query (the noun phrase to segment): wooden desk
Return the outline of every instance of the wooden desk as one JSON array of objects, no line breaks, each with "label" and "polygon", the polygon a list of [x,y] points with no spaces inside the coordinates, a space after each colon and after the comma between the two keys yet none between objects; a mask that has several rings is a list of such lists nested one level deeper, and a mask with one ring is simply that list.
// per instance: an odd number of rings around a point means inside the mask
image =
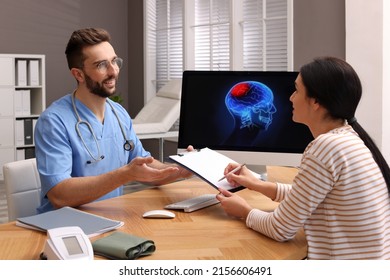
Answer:
[{"label": "wooden desk", "polygon": [[[79,208],[82,210],[113,219],[125,221],[125,225],[117,230],[126,232],[153,240],[157,248],[155,253],[142,259],[158,259],[162,260],[187,259],[276,259],[302,259],[306,256],[307,248],[306,241],[302,229],[292,241],[281,243],[273,240],[246,227],[243,221],[227,216],[219,204],[190,213],[176,211],[175,219],[143,219],[142,214],[147,210],[163,208],[167,204],[205,193],[217,193],[214,189],[199,179],[189,179],[174,183],[129,194],[119,197],[103,201],[91,203]],[[17,227],[14,222],[0,225],[0,259],[38,259],[47,235],[44,233]],[[257,193],[247,190],[243,190],[238,193],[244,197],[254,206],[264,210],[272,210],[278,204]],[[268,167],[269,180],[289,182],[295,174],[295,169]],[[91,239],[93,240],[100,238],[105,235],[100,235]],[[278,179],[272,175],[277,173]]]}]

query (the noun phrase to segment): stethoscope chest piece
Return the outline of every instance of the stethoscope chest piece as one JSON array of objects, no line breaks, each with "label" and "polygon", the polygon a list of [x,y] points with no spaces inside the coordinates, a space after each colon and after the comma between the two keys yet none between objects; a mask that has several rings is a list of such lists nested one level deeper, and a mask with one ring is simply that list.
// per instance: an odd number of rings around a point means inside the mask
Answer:
[{"label": "stethoscope chest piece", "polygon": [[132,151],[134,148],[134,142],[131,140],[125,140],[125,142],[123,146],[124,148],[124,150],[128,151]]}]

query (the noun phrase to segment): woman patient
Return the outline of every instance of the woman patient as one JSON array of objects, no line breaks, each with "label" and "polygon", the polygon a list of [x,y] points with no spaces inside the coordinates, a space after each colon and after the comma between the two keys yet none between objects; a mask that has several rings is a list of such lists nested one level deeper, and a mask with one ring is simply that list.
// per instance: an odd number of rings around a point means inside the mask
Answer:
[{"label": "woman patient", "polygon": [[[222,189],[217,197],[226,213],[244,219],[248,227],[278,241],[285,241],[293,238],[299,229],[303,226],[308,244],[308,259],[390,259],[390,169],[380,151],[367,133],[360,125],[355,117],[355,112],[362,95],[362,88],[360,80],[353,68],[343,60],[330,57],[318,58],[302,67],[295,83],[296,90],[292,94],[290,98],[293,110],[293,121],[307,125],[315,138],[304,151],[298,173],[291,185],[262,181],[252,175],[246,167],[235,173],[227,175],[227,180],[233,185],[242,185],[251,190],[257,191],[280,203],[274,212],[270,213],[253,208],[243,199],[238,194],[234,194]],[[234,169],[237,164],[229,164],[225,170],[225,174]]]}]

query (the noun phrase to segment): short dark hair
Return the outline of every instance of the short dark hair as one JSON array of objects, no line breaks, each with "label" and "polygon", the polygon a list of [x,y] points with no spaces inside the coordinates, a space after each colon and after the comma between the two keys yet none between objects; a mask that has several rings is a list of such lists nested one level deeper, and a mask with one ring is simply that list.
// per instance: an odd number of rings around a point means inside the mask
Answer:
[{"label": "short dark hair", "polygon": [[105,30],[101,28],[86,28],[84,29],[80,29],[73,32],[67,44],[65,52],[68,64],[69,69],[83,67],[84,61],[86,58],[83,54],[83,49],[88,46],[92,46],[104,42],[110,42],[111,37],[109,33]]}]

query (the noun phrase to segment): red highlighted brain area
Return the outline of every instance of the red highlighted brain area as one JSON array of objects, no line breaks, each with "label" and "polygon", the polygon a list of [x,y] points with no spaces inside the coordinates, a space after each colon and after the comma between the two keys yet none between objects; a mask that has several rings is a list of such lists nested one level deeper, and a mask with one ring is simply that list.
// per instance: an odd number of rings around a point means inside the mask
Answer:
[{"label": "red highlighted brain area", "polygon": [[250,84],[248,83],[241,83],[237,84],[232,88],[230,93],[235,97],[241,97],[247,94],[250,89]]}]

